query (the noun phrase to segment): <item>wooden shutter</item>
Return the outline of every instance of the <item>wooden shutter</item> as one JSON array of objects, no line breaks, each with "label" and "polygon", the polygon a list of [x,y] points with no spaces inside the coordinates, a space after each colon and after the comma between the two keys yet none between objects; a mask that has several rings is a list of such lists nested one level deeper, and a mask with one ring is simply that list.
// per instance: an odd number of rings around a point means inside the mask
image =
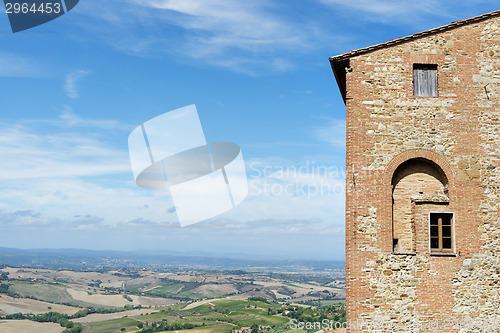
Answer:
[{"label": "wooden shutter", "polygon": [[437,65],[423,64],[414,64],[413,73],[414,92],[414,96],[437,96]]}]

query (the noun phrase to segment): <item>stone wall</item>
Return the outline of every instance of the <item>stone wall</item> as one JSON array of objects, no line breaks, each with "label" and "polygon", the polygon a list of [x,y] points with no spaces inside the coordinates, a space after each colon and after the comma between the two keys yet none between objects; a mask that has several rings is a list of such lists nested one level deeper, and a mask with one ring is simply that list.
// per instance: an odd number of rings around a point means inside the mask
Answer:
[{"label": "stone wall", "polygon": [[[458,168],[463,179],[480,181],[482,192],[481,201],[477,210],[479,221],[477,228],[480,233],[481,250],[464,260],[453,281],[453,286],[456,303],[453,308],[455,314],[464,318],[468,321],[475,320],[479,323],[492,323],[500,325],[500,223],[498,212],[500,205],[500,176],[498,159],[500,155],[500,111],[499,107],[500,93],[500,22],[497,20],[485,23],[479,37],[480,46],[477,55],[479,73],[473,76],[473,82],[479,86],[483,86],[483,98],[477,100],[477,105],[479,109],[478,120],[478,134],[483,155],[459,161]],[[500,332],[500,327],[487,327],[482,330],[480,326],[464,332]]]},{"label": "stone wall", "polygon": [[[416,205],[427,204],[435,200],[447,205],[449,202],[447,195],[447,181],[443,179],[440,171],[434,166],[427,162],[420,160],[413,160],[405,163],[398,168],[395,173],[392,181],[393,189],[393,205],[392,209],[393,219],[393,248],[394,252],[403,253],[414,253],[416,249],[416,235],[415,224],[421,221],[415,221],[416,211],[420,208]],[[423,202],[418,204],[415,202]]]},{"label": "stone wall", "polygon": [[[347,94],[346,256],[347,316],[350,321],[360,320],[392,326],[395,332],[416,332],[409,324],[421,325],[419,332],[499,332],[490,327],[475,328],[469,325],[500,324],[500,224],[498,215],[500,192],[499,158],[500,154],[500,18],[495,17],[363,54],[351,58],[346,80]],[[440,167],[447,178],[447,188],[440,187],[427,174],[412,177],[433,184],[431,192],[439,196],[447,195],[448,204],[431,201],[424,206],[414,194],[412,203],[405,202],[393,216],[393,194],[396,202],[409,191],[425,192],[412,187],[415,179],[392,188],[393,174],[403,162],[419,158],[428,159]],[[448,255],[435,255],[429,252],[428,216],[430,212],[452,212],[454,216],[454,252]],[[412,84],[414,63],[421,64],[436,64],[438,68],[438,97],[414,97]],[[393,251],[393,234],[412,240],[403,247],[414,254],[398,254]],[[393,229],[393,221],[404,221]],[[351,332],[364,331],[353,326]],[[457,324],[468,325],[461,329]]]}]

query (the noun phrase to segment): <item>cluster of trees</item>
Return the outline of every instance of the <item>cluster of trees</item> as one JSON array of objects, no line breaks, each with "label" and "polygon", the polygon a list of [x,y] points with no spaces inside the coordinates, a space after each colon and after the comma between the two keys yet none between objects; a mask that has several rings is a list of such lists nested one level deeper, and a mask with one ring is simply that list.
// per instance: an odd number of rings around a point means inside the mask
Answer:
[{"label": "cluster of trees", "polygon": [[[230,310],[223,307],[211,307],[210,310],[217,313],[224,314],[229,314],[231,311]],[[206,311],[207,313],[211,311]]]},{"label": "cluster of trees", "polygon": [[99,288],[101,283],[102,283],[102,281],[98,279],[99,280],[93,280],[88,284],[90,287],[94,287]]},{"label": "cluster of trees", "polygon": [[283,295],[290,296],[291,296],[296,293],[296,291],[290,288],[285,286],[281,286],[277,291],[279,293]]},{"label": "cluster of trees", "polygon": [[48,322],[57,323],[66,328],[62,333],[78,333],[82,332],[83,328],[81,324],[72,322],[71,319],[81,318],[94,313],[100,313],[100,314],[121,312],[123,311],[135,309],[141,309],[142,305],[136,306],[127,305],[122,308],[111,308],[109,309],[89,307],[78,311],[72,315],[63,314],[53,311],[41,314],[37,314],[27,313],[29,314],[18,313],[10,314],[0,318],[4,319],[19,320],[29,320],[39,322]]},{"label": "cluster of trees", "polygon": [[346,322],[346,314],[345,305],[341,303],[331,305],[314,308],[294,307],[290,306],[286,309],[289,311],[285,314],[288,318],[296,319],[301,322],[320,322],[324,319],[327,319],[339,322]]},{"label": "cluster of trees", "polygon": [[258,296],[252,296],[248,298],[248,301],[257,301],[265,303],[268,303],[268,300],[266,298]]},{"label": "cluster of trees", "polygon": [[61,333],[81,333],[83,331],[83,327],[80,323],[76,323],[73,327],[69,328],[67,328]]},{"label": "cluster of trees", "polygon": [[329,293],[331,292],[325,289],[326,290],[318,291],[314,291],[316,292],[311,291],[307,293],[308,296],[317,297],[315,298],[326,300],[333,300],[335,299],[337,294],[335,293]]},{"label": "cluster of trees", "polygon": [[79,333],[83,331],[83,326],[79,323],[75,323],[69,320],[70,316],[56,312],[51,312],[40,314],[29,314],[17,313],[5,316],[4,319],[8,319],[21,320],[25,319],[38,322],[47,322],[56,323],[63,327],[67,328],[62,333]]},{"label": "cluster of trees", "polygon": [[71,319],[74,319],[84,317],[91,314],[98,313],[100,314],[113,313],[121,312],[135,309],[139,309],[144,308],[140,305],[136,306],[128,305],[126,305],[122,308],[110,308],[106,309],[104,308],[100,308],[88,307],[84,309],[78,311],[74,314],[70,316],[67,316]]},{"label": "cluster of trees", "polygon": [[161,321],[163,322],[156,323],[152,323],[149,325],[148,323],[144,324],[140,323],[138,324],[138,328],[143,329],[138,332],[139,333],[151,333],[167,331],[173,331],[191,329],[202,326],[190,323],[172,323],[170,324],[165,321]]},{"label": "cluster of trees", "polygon": [[133,279],[139,278],[142,276],[137,271],[130,269],[124,268],[120,270],[124,273],[119,272],[115,272],[111,274],[120,277],[127,277]]},{"label": "cluster of trees", "polygon": [[4,283],[0,284],[0,293],[6,294],[8,293],[9,285],[7,284],[2,284]]},{"label": "cluster of trees", "polygon": [[[5,283],[0,283],[0,293],[7,294],[9,294],[9,284]],[[9,280],[8,275],[10,273],[4,272],[3,271],[0,275],[0,281],[7,281]]]},{"label": "cluster of trees", "polygon": [[0,283],[0,293],[5,294],[9,296],[14,298],[19,297],[19,294],[16,293],[10,289],[10,284],[6,283]]}]

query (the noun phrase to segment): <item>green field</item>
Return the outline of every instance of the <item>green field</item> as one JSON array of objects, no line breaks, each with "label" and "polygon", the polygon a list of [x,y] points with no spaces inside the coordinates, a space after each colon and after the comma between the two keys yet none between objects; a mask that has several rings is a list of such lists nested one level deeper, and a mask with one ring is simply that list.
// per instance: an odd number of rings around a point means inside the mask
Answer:
[{"label": "green field", "polygon": [[151,290],[152,291],[162,293],[168,295],[174,295],[176,294],[183,289],[183,285],[178,283],[170,284],[165,283],[161,283],[159,286]]},{"label": "green field", "polygon": [[212,311],[210,310],[213,306],[212,304],[206,303],[208,304],[203,304],[188,310],[184,310],[190,312],[196,312],[200,313]]},{"label": "green field", "polygon": [[250,308],[249,308],[241,310],[233,311],[230,312],[230,315],[267,315],[267,311],[265,311],[260,309]]},{"label": "green field", "polygon": [[57,284],[39,283],[23,281],[13,281],[8,283],[10,284],[9,290],[17,294],[21,297],[34,299],[50,303],[63,304],[78,307],[89,307],[110,309],[115,307],[97,304],[89,303],[73,299],[67,291],[65,286]]},{"label": "green field", "polygon": [[190,291],[184,291],[180,293],[177,295],[187,297],[193,299],[202,299],[208,296],[209,295],[194,292]]},{"label": "green field", "polygon": [[[183,303],[170,306],[164,306],[143,310],[143,314],[109,320],[109,317],[97,317],[95,322],[82,323],[83,327],[83,333],[142,332],[137,325],[144,325],[144,332],[159,329],[161,323],[169,325],[170,329],[182,328],[185,323],[196,327],[190,329],[175,330],[179,332],[192,333],[226,333],[236,328],[249,327],[256,325],[271,326],[270,332],[304,333],[304,330],[289,330],[288,324],[291,317],[303,320],[310,318],[315,320],[321,317],[345,320],[345,307],[338,301],[321,301],[322,308],[308,307],[307,308],[267,300],[261,297],[251,296],[250,300],[222,299],[213,299],[192,309],[183,310],[187,303]],[[64,286],[60,284],[35,281],[12,280],[8,290],[23,297],[35,298],[47,302],[80,306],[93,306],[97,308],[105,308],[73,299]],[[151,294],[166,296],[179,295],[203,296],[192,291],[200,284],[193,282],[189,282],[185,284],[169,280],[163,280],[155,285],[142,284],[127,287],[129,292]]]},{"label": "green field", "polygon": [[238,310],[245,307],[249,305],[255,307],[262,308],[266,309],[272,306],[270,304],[258,301],[254,301],[232,300],[218,300],[211,303],[215,304],[213,305],[220,307],[225,308],[229,310]]},{"label": "green field", "polygon": [[64,286],[59,285],[47,284],[37,284],[29,282],[20,281],[16,281],[11,283],[10,291],[11,290],[23,297],[31,298],[40,300],[48,302],[61,304],[62,303],[73,304],[77,303],[66,290]]},{"label": "green field", "polygon": [[244,316],[238,315],[230,317],[236,321],[238,325],[243,326],[252,326],[253,324],[262,325],[272,325],[284,323],[289,322],[289,318],[278,316],[259,315],[253,316],[249,315]]},{"label": "green field", "polygon": [[224,333],[229,331],[235,328],[235,326],[230,324],[224,323],[219,323],[213,325],[201,328],[197,328],[193,329],[176,331],[176,332],[195,333]]},{"label": "green field", "polygon": [[[258,301],[249,301],[224,299],[211,301],[212,304],[204,304],[192,309],[184,310],[180,309],[179,306],[167,307],[139,316],[105,321],[97,323],[85,324],[85,328],[84,333],[96,333],[119,332],[124,327],[127,332],[137,330],[137,324],[139,321],[146,325],[155,325],[152,323],[165,322],[171,324],[175,323],[180,324],[192,324],[198,326],[192,329],[179,331],[188,333],[224,333],[238,327],[250,327],[253,325],[267,325],[273,327],[278,331],[286,330],[290,318],[281,315],[275,312],[278,309],[284,310],[283,306],[277,303],[270,304]],[[268,314],[269,307],[275,310],[274,314]],[[303,332],[298,330],[296,333]]]},{"label": "green field", "polygon": [[134,332],[138,330],[137,325],[139,322],[136,320],[129,318],[118,318],[120,319],[115,319],[104,321],[86,324],[84,327],[83,333],[112,333],[121,332],[121,328],[125,328],[125,332]]},{"label": "green field", "polygon": [[134,294],[142,294],[151,296],[156,297],[163,297],[168,298],[173,296],[177,296],[192,299],[201,299],[211,295],[206,295],[201,293],[193,292],[193,290],[202,284],[195,282],[182,282],[167,280],[162,282],[155,285],[153,284],[143,284],[127,286],[126,288],[127,292]]},{"label": "green field", "polygon": [[[168,306],[152,309],[143,309],[137,312],[128,312],[128,317],[123,314],[113,315],[114,317],[123,316],[122,318],[110,319],[107,313],[95,313],[90,322],[84,322],[76,325],[83,325],[83,333],[141,332],[158,332],[162,330],[182,331],[188,333],[227,333],[233,329],[243,327],[268,326],[269,332],[283,332],[290,328],[288,324],[291,318],[295,318],[299,321],[318,321],[322,318],[345,321],[345,306],[340,303],[323,307],[303,307],[286,304],[281,304],[276,302],[266,303],[255,300],[251,301],[224,299],[222,300],[213,300],[211,304],[204,304],[188,311],[181,308],[187,304]],[[42,315],[32,316],[34,315],[13,314],[10,319],[39,321],[56,323],[86,316],[92,309],[80,311],[78,316],[73,317],[54,312],[49,312]],[[42,295],[55,298],[59,295],[58,300],[64,299],[57,285],[44,285]],[[31,290],[32,284],[18,284],[18,291]],[[290,333],[298,333],[303,331],[297,330]],[[184,329],[191,326],[191,329]]]}]

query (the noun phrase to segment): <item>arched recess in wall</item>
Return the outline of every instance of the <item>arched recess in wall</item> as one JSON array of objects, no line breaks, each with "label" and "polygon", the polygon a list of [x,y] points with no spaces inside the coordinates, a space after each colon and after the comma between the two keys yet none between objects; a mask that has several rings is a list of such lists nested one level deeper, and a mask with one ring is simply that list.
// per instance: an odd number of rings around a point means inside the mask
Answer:
[{"label": "arched recess in wall", "polygon": [[[397,166],[391,177],[392,199],[392,217],[393,251],[396,253],[415,253],[417,237],[416,232],[416,223],[423,225],[429,221],[417,221],[418,211],[423,211],[442,210],[440,209],[432,209],[438,206],[449,205],[448,186],[449,181],[446,174],[440,166],[429,158],[421,157],[415,157],[407,159]],[[439,240],[441,248],[443,240],[442,230],[448,230],[441,227],[439,231],[441,239]],[[442,218],[439,223],[442,223]]]}]

